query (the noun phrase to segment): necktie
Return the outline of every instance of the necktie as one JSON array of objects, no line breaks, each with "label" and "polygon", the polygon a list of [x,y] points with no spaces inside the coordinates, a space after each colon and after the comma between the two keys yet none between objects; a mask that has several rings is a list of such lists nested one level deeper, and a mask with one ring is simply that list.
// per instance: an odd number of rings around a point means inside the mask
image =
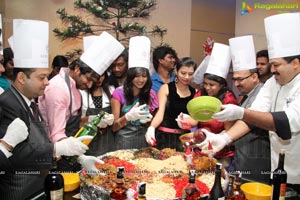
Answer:
[{"label": "necktie", "polygon": [[242,105],[245,100],[247,99],[248,95],[244,95],[241,100],[239,104]]},{"label": "necktie", "polygon": [[32,110],[33,116],[35,121],[38,121],[36,122],[40,121],[39,118],[39,111],[38,106],[35,102],[31,102],[30,106]]}]

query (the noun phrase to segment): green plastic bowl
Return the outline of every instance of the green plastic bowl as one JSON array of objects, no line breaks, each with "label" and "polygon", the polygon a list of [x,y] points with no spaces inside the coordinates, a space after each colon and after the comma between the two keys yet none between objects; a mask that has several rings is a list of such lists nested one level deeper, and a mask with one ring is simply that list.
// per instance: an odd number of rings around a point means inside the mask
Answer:
[{"label": "green plastic bowl", "polygon": [[211,120],[213,114],[218,112],[221,110],[221,106],[222,104],[220,100],[214,97],[208,96],[200,96],[189,101],[187,105],[187,109],[189,113],[190,116],[194,119],[201,122],[206,122]]}]

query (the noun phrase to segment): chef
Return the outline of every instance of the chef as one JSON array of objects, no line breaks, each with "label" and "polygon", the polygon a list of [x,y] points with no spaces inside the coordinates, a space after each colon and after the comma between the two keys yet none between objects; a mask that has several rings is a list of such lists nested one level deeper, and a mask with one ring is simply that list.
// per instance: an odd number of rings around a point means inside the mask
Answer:
[{"label": "chef", "polygon": [[288,174],[287,179],[288,186],[296,190],[300,195],[300,170],[298,161],[300,156],[300,115],[299,111],[300,103],[300,33],[300,12],[296,13],[285,13],[267,17],[264,21],[271,67],[271,71],[273,75],[265,84],[249,109],[247,109],[233,105],[225,105],[221,112],[214,114],[213,118],[223,121],[240,119],[225,133],[216,135],[204,130],[207,135],[207,139],[199,145],[204,151],[207,146],[208,140],[211,140],[215,149],[221,149],[226,145],[248,133],[250,129],[248,124],[261,128],[269,130],[269,134],[271,145],[271,167],[273,171],[277,167],[280,149],[285,149],[286,153],[284,167]]},{"label": "chef", "polygon": [[[270,144],[268,131],[250,125],[251,131],[244,136],[234,142],[235,148],[235,154],[234,156],[235,170],[244,172],[243,177],[254,181],[269,183],[270,179],[270,174],[261,172],[269,172],[271,167],[270,154]],[[233,69],[233,80],[235,85],[239,91],[242,98],[239,104],[242,107],[249,108],[263,85],[260,81],[258,71],[256,65],[256,55],[252,35],[248,35],[244,36],[229,39],[229,43]]]},{"label": "chef", "polygon": [[[124,49],[123,45],[120,43],[112,36],[106,32],[103,32],[100,36],[96,37],[88,49],[81,55],[80,59],[73,61],[68,68],[61,68],[59,74],[54,77],[49,81],[49,85],[46,89],[44,95],[39,97],[39,107],[44,118],[49,128],[49,134],[50,140],[54,142],[59,141],[66,137],[75,135],[79,129],[81,116],[82,98],[79,90],[90,88],[98,79],[115,59]],[[71,170],[76,171],[80,169],[78,165],[74,164],[70,165],[68,161],[66,161],[62,158],[58,163],[58,169],[63,170]],[[97,127],[104,128],[113,122],[113,115],[109,114],[109,116],[104,116]],[[97,73],[95,77],[95,72]]]},{"label": "chef", "polygon": [[[12,86],[6,90],[0,97],[0,105],[2,110],[0,124],[0,136],[1,140],[2,152],[9,151],[6,155],[8,159],[6,165],[10,167],[0,175],[0,199],[6,199],[13,200],[26,199],[43,188],[44,178],[53,165],[54,158],[63,155],[69,156],[78,155],[82,155],[89,148],[80,141],[88,138],[77,138],[69,137],[58,142],[52,143],[49,141],[45,124],[33,99],[43,94],[45,89],[48,85],[48,78],[49,73],[48,62],[48,48],[49,26],[47,22],[42,21],[15,19],[13,22],[13,40],[14,62],[15,64],[13,73],[14,77]],[[83,162],[87,159],[82,158]]]}]

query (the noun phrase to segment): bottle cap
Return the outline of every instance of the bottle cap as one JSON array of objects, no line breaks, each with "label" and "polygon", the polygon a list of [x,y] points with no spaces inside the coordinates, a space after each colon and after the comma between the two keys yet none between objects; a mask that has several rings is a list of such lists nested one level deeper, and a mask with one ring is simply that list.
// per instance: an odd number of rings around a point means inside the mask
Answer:
[{"label": "bottle cap", "polygon": [[189,173],[189,182],[191,183],[195,183],[196,177],[196,171],[194,170],[190,170]]},{"label": "bottle cap", "polygon": [[285,153],[285,149],[280,149],[280,154],[284,154]]},{"label": "bottle cap", "polygon": [[124,176],[124,167],[117,167],[117,178],[123,178]]},{"label": "bottle cap", "polygon": [[144,182],[139,182],[138,185],[138,193],[141,195],[145,195],[146,193],[146,183]]},{"label": "bottle cap", "polygon": [[222,164],[220,163],[216,163],[216,169],[221,170],[222,168]]}]

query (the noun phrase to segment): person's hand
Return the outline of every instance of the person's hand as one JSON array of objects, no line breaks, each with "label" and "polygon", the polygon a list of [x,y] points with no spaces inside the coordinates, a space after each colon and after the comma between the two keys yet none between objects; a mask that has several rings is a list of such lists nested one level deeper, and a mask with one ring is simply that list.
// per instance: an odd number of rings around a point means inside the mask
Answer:
[{"label": "person's hand", "polygon": [[208,154],[210,153],[211,149],[207,147],[209,147],[209,142],[211,143],[212,147],[214,153],[218,152],[224,148],[224,147],[232,142],[232,140],[228,134],[224,132],[219,134],[216,134],[209,131],[205,129],[202,129],[202,132],[205,133],[206,137],[206,139],[202,142],[200,144],[196,144],[197,147],[201,148],[203,153]]},{"label": "person's hand", "polygon": [[26,140],[29,134],[28,129],[25,123],[20,118],[16,118],[15,120],[10,123],[4,136],[1,140],[5,141],[5,142],[13,148],[18,144]]},{"label": "person's hand", "polygon": [[227,121],[231,121],[235,120],[242,119],[244,114],[244,108],[233,104],[228,104],[226,105],[222,105],[222,111],[219,112],[214,114],[212,117],[212,118],[222,122]]},{"label": "person's hand", "polygon": [[147,114],[149,115],[143,115],[143,116],[140,120],[139,119],[140,123],[145,124],[151,121],[153,117],[151,113]]},{"label": "person's hand", "polygon": [[69,137],[60,141],[59,141],[54,144],[55,146],[55,153],[56,157],[62,156],[62,155],[66,156],[70,156],[81,155],[85,153],[88,149],[88,148],[89,147],[81,142],[85,140],[89,140],[93,139],[93,136],[82,136],[77,138],[71,137]]},{"label": "person's hand", "polygon": [[176,120],[178,125],[181,129],[190,130],[192,126],[191,125],[189,122],[185,121],[187,118],[191,118],[190,117],[189,115],[184,113],[180,113],[176,119],[174,120]]},{"label": "person's hand", "polygon": [[104,164],[105,163],[101,160],[93,156],[80,155],[77,159],[78,163],[80,163],[83,169],[84,168],[86,170],[87,174],[91,175],[89,176],[94,176],[98,174],[105,175],[99,171],[96,166],[97,163],[102,164]]},{"label": "person's hand", "polygon": [[141,119],[147,115],[151,114],[150,113],[148,109],[146,104],[144,104],[140,106],[139,107],[139,103],[136,103],[125,115],[126,120],[129,121],[134,121],[140,119]]},{"label": "person's hand", "polygon": [[152,126],[149,126],[145,135],[145,136],[147,143],[151,145],[152,146],[156,146],[155,130],[156,129]]},{"label": "person's hand", "polygon": [[102,118],[100,122],[97,126],[99,128],[106,128],[107,126],[111,126],[113,124],[114,120],[114,115],[112,114],[106,113]]}]

